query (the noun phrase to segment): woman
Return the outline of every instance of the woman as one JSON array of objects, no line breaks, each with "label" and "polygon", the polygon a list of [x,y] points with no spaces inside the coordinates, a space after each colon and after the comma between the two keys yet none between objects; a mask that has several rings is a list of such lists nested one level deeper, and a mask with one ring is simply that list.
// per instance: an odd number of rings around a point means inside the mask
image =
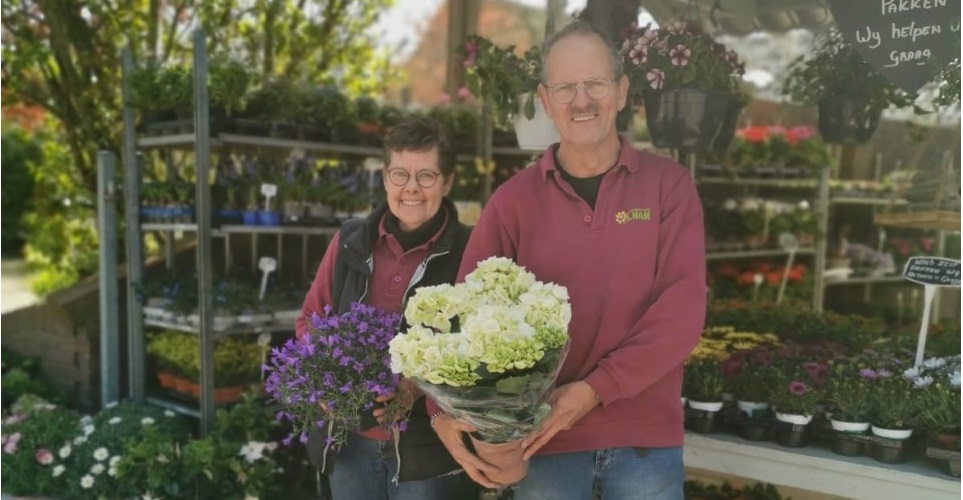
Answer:
[{"label": "woman", "polygon": [[[385,137],[383,181],[388,201],[366,218],[346,222],[330,242],[296,323],[297,335],[301,336],[313,312],[320,314],[329,303],[337,314],[348,310],[353,302],[363,302],[387,312],[402,312],[405,303],[417,287],[453,283],[471,229],[459,222],[455,205],[446,198],[454,179],[454,152],[441,125],[430,117],[414,117],[395,125]],[[399,472],[392,437],[377,425],[352,435],[334,458],[334,465],[329,474],[333,500],[406,499],[450,499],[461,482],[458,475],[408,481],[403,472],[397,485],[393,480]],[[458,468],[430,429],[424,401],[413,384],[403,383],[397,394],[404,404],[412,404],[408,431],[402,433],[401,456],[403,466],[418,465],[421,470],[413,473],[414,477],[429,477]],[[322,446],[318,436],[313,435],[307,445],[313,460]],[[377,408],[372,416],[381,420],[384,411]]]}]

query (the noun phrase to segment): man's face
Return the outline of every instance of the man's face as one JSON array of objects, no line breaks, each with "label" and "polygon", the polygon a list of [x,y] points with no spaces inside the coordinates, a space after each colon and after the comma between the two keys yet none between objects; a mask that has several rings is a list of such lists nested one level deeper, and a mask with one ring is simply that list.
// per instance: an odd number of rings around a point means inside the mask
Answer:
[{"label": "man's face", "polygon": [[[605,43],[599,37],[592,35],[572,35],[559,40],[551,48],[545,66],[545,81],[537,90],[547,113],[558,129],[563,143],[581,146],[598,144],[609,138],[617,135],[616,116],[625,104],[628,90],[628,79],[624,76],[613,82],[613,71]],[[575,84],[575,95],[571,102],[565,103],[567,97],[571,97],[571,84]],[[604,94],[601,98],[593,98],[589,93]],[[604,92],[604,82],[608,82],[606,92]]]}]

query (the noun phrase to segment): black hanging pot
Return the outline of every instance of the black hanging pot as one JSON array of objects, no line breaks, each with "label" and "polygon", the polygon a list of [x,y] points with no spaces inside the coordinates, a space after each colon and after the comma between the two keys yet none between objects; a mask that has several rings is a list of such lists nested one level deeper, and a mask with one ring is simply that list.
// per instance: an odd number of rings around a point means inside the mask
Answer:
[{"label": "black hanging pot", "polygon": [[680,149],[693,152],[704,151],[713,143],[725,118],[730,98],[730,93],[719,91],[708,91],[689,89],[680,89],[667,92],[645,92],[644,99],[647,125],[654,145],[660,148]]},{"label": "black hanging pot", "polygon": [[717,134],[712,143],[712,149],[719,154],[724,154],[734,138],[738,123],[743,107],[739,102],[733,99],[729,101],[724,117]]},{"label": "black hanging pot", "polygon": [[823,140],[828,143],[840,144],[847,143],[865,143],[870,139],[878,126],[882,109],[871,108],[867,102],[838,98],[826,98],[818,102],[818,122],[820,134]]}]

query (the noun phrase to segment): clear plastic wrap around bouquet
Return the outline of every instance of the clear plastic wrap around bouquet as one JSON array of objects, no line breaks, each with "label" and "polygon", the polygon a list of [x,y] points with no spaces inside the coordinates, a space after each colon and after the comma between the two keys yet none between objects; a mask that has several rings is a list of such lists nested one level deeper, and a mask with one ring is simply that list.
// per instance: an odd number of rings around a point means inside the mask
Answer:
[{"label": "clear plastic wrap around bouquet", "polygon": [[493,257],[479,263],[477,270],[466,276],[465,283],[420,288],[409,301],[404,315],[410,327],[406,334],[396,336],[389,344],[392,371],[412,380],[447,413],[474,426],[480,439],[489,443],[505,443],[520,439],[536,428],[550,409],[546,401],[568,349],[568,326],[572,313],[567,289],[555,284],[538,282],[534,275],[507,258]]}]

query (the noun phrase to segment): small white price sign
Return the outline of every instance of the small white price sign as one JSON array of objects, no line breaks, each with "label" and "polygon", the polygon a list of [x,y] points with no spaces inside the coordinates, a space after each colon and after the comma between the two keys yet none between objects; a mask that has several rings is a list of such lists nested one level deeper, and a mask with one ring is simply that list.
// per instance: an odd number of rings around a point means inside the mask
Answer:
[{"label": "small white price sign", "polygon": [[262,279],[259,296],[259,301],[263,301],[266,292],[266,288],[269,274],[276,270],[277,263],[276,259],[269,257],[262,257],[259,261],[259,268],[262,272]]},{"label": "small white price sign", "polygon": [[277,185],[269,183],[263,183],[261,186],[261,194],[267,197],[272,197],[276,196],[277,192]]}]

